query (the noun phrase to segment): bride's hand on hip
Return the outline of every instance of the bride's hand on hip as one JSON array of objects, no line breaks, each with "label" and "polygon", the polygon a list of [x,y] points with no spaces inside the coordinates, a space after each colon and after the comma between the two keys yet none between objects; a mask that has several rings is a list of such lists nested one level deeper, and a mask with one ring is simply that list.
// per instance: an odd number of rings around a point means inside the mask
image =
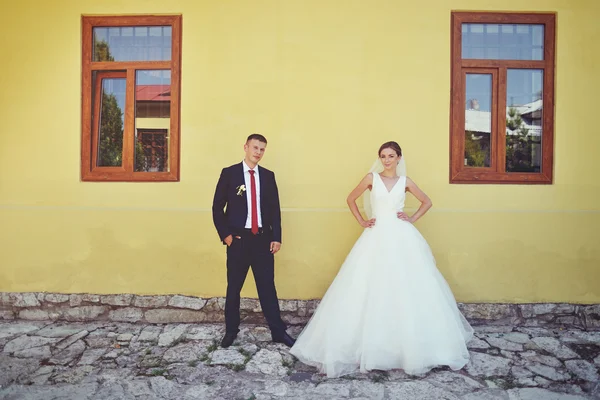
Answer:
[{"label": "bride's hand on hip", "polygon": [[397,215],[398,219],[409,222],[413,223],[412,222],[410,218],[406,213],[402,212],[397,212]]},{"label": "bride's hand on hip", "polygon": [[373,218],[366,221],[362,220],[360,223],[361,226],[365,228],[370,228],[374,226],[375,224],[376,219],[374,218]]}]

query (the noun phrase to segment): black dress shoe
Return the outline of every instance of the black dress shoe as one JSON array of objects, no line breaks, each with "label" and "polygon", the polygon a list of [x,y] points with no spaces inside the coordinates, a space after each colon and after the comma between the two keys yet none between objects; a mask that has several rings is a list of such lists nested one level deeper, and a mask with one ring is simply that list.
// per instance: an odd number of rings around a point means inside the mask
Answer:
[{"label": "black dress shoe", "polygon": [[222,340],[220,345],[222,348],[226,348],[230,347],[233,343],[237,336],[237,333],[226,333]]},{"label": "black dress shoe", "polygon": [[282,343],[288,347],[292,347],[296,341],[295,339],[285,332],[284,332],[282,336],[273,338],[273,341],[277,343]]}]

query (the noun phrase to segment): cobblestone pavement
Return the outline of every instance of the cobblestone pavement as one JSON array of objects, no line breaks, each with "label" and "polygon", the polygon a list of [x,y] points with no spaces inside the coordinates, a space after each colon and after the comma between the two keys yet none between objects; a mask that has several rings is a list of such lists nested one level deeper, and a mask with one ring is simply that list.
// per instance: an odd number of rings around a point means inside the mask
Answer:
[{"label": "cobblestone pavement", "polygon": [[[244,400],[277,399],[432,399],[439,400],[468,399],[600,399],[600,332],[502,326],[478,326],[476,336],[470,343],[471,361],[461,372],[440,368],[421,376],[410,376],[400,371],[360,373],[337,379],[327,379],[315,370],[294,359],[283,345],[270,343],[270,334],[264,326],[245,325],[233,346],[228,349],[217,348],[224,329],[221,324],[180,324],[160,325],[105,322],[93,323],[37,322],[16,320],[0,324],[0,399],[50,400],[55,399],[184,399]],[[293,327],[288,331],[296,336],[302,328]]]}]

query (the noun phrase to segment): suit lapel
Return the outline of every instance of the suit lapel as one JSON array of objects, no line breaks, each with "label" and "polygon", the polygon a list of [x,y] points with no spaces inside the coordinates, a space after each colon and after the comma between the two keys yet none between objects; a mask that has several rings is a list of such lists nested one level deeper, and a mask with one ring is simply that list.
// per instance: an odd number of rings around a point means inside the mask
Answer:
[{"label": "suit lapel", "polygon": [[[244,173],[243,162],[241,162],[236,170],[235,178],[236,188],[241,185],[245,185],[245,178]],[[244,194],[241,196],[243,200],[243,206],[247,215],[248,211],[247,198],[248,189],[242,193]],[[237,196],[237,191],[236,194]]]}]

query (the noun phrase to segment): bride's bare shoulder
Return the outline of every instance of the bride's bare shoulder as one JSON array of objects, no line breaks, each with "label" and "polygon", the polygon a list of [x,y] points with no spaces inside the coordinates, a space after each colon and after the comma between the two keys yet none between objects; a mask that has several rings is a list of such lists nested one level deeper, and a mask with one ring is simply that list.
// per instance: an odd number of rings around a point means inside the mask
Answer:
[{"label": "bride's bare shoulder", "polygon": [[372,185],[373,181],[373,173],[367,173],[369,174],[365,175],[361,181],[362,184],[368,184],[369,186]]}]

